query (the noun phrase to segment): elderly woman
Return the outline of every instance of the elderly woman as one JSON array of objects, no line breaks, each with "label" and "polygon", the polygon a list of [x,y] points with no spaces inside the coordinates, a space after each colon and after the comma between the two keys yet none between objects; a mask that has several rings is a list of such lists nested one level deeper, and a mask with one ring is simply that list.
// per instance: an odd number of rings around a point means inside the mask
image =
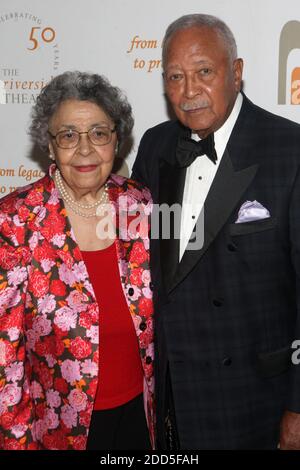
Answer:
[{"label": "elderly woman", "polygon": [[[119,90],[99,75],[76,72],[67,72],[54,78],[42,91],[33,110],[33,118],[30,130],[33,140],[46,150],[53,161],[46,176],[31,185],[13,192],[0,200],[0,448],[32,450],[39,449],[65,450],[70,449],[149,449],[154,440],[153,379],[153,343],[151,286],[149,274],[148,235],[144,222],[152,207],[148,191],[136,182],[111,174],[115,156],[134,125],[130,106]],[[138,207],[140,220],[130,229],[129,224],[135,222],[132,212]],[[131,215],[125,218],[129,208]]]}]

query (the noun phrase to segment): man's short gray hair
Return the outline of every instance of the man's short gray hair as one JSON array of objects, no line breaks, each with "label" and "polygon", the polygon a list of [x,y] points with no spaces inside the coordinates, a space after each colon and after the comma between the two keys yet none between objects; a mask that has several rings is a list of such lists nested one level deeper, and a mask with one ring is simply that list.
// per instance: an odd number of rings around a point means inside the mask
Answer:
[{"label": "man's short gray hair", "polygon": [[115,125],[119,144],[119,147],[126,137],[130,134],[134,122],[131,107],[126,98],[119,88],[112,86],[106,78],[100,75],[76,71],[71,72],[69,71],[53,78],[42,90],[32,110],[32,121],[29,129],[29,133],[34,141],[42,150],[47,152],[48,148],[48,128],[50,119],[63,101],[70,100],[88,101],[96,104],[108,115]]},{"label": "man's short gray hair", "polygon": [[225,45],[228,52],[229,57],[233,62],[237,57],[237,49],[236,42],[234,36],[232,32],[229,28],[223,21],[216,17],[211,15],[201,14],[191,14],[182,16],[170,24],[167,29],[163,41],[162,47],[162,51],[163,67],[165,64],[166,56],[169,42],[171,38],[177,31],[185,29],[192,28],[196,27],[201,28],[205,27],[213,29],[219,36],[223,41]]}]

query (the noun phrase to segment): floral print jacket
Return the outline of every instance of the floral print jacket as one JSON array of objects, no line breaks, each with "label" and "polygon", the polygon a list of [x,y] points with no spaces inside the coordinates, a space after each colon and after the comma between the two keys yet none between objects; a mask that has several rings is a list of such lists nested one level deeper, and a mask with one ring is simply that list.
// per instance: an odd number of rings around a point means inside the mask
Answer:
[{"label": "floral print jacket", "polygon": [[[38,181],[24,188],[19,189],[0,200],[0,449],[13,450],[36,450],[40,449],[63,450],[85,450],[98,379],[99,347],[99,307],[86,268],[66,214],[63,202],[52,180],[56,165],[51,165],[48,174]],[[149,268],[149,244],[148,233],[138,229],[133,239],[123,223],[122,234],[119,229],[120,214],[142,205],[145,214],[150,214],[152,202],[148,190],[132,180],[111,174],[108,184],[109,199],[115,209],[117,237],[116,244],[121,281],[138,339],[141,360],[144,372],[144,401],[147,420],[152,442],[154,442],[153,317],[152,297]]]}]

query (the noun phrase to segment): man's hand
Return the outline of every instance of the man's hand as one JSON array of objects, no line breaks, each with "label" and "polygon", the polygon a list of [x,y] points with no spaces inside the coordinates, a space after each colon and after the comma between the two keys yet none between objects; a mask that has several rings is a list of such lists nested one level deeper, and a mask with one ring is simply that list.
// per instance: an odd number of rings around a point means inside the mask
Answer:
[{"label": "man's hand", "polygon": [[288,411],[286,411],[283,416],[281,421],[280,434],[280,450],[300,450],[300,414]]}]

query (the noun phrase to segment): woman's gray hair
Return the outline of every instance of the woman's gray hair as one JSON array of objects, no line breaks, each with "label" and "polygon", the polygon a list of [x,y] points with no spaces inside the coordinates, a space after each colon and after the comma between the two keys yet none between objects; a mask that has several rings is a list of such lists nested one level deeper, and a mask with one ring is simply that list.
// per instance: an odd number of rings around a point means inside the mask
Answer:
[{"label": "woman's gray hair", "polygon": [[119,88],[112,86],[106,78],[100,75],[76,71],[68,71],[53,78],[42,90],[37,99],[36,103],[33,107],[31,115],[32,119],[29,132],[33,140],[42,150],[47,152],[49,139],[48,134],[49,121],[61,103],[66,100],[75,99],[73,100],[88,101],[97,104],[109,117],[114,122],[116,129],[119,147],[131,131],[134,123],[132,113],[132,109],[125,96]]},{"label": "woman's gray hair", "polygon": [[228,52],[229,57],[233,62],[237,57],[237,49],[236,42],[234,36],[232,32],[229,28],[223,21],[216,17],[211,15],[201,14],[191,14],[182,16],[170,24],[167,29],[163,40],[162,47],[162,51],[163,67],[165,63],[168,45],[170,39],[177,31],[190,28],[196,27],[200,28],[207,27],[213,29],[219,36],[223,41],[225,45]]}]

